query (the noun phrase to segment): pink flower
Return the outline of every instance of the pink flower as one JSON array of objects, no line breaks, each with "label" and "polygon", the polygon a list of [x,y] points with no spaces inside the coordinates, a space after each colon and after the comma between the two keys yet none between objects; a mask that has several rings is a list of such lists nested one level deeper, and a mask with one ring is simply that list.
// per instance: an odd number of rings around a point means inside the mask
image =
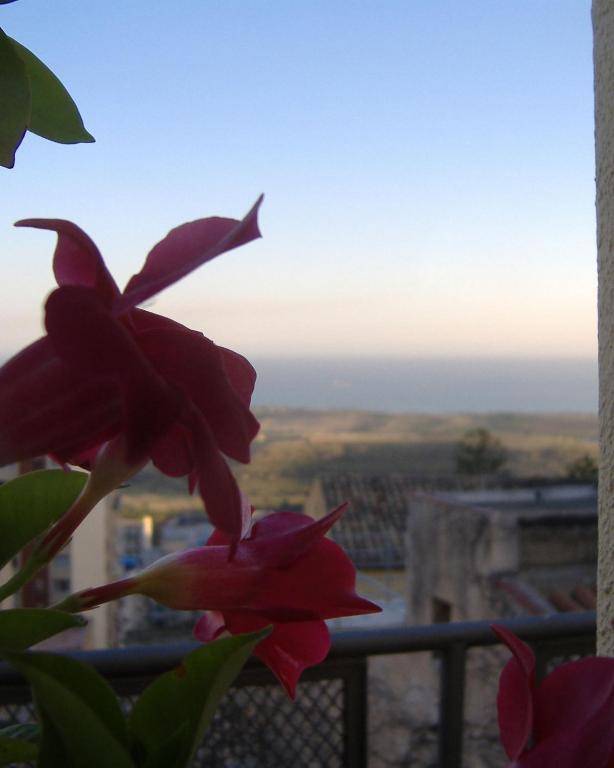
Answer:
[{"label": "pink flower", "polygon": [[238,543],[233,560],[229,561],[231,542],[222,532],[215,532],[206,546],[167,556],[134,577],[72,595],[58,607],[73,611],[87,610],[101,603],[134,593],[146,595],[171,608],[183,610],[207,610],[195,627],[195,637],[206,642],[226,631],[234,634],[273,625],[272,633],[259,644],[255,652],[273,671],[293,698],[301,671],[324,660],[330,646],[330,638],[324,619],[376,612],[381,608],[355,593],[355,569],[342,548],[324,536],[348,505],[343,505],[318,521],[297,513],[275,513],[254,524],[249,536]]},{"label": "pink flower", "polygon": [[222,453],[238,461],[248,462],[250,443],[259,427],[249,408],[256,373],[245,359],[172,320],[135,307],[210,259],[260,236],[256,222],[260,199],[242,221],[220,218],[202,219],[178,226],[151,250],[141,271],[132,277],[121,294],[94,243],[80,228],[68,221],[32,219],[17,224],[56,231],[59,237],[52,266],[59,286],[50,296],[45,307],[46,336],[33,343],[0,368],[0,465],[47,453],[61,462],[93,467],[99,450],[108,441],[120,436],[124,464],[137,470],[149,457],[162,472],[172,476],[189,476],[191,490],[197,485],[213,524],[238,540],[243,524],[239,491]]},{"label": "pink flower", "polygon": [[614,658],[590,657],[567,663],[554,670],[537,686],[534,654],[528,646],[509,630],[499,625],[492,625],[492,629],[508,647],[513,655],[501,672],[497,702],[501,740],[512,765],[518,768],[544,768],[549,765],[558,768],[614,768]]}]

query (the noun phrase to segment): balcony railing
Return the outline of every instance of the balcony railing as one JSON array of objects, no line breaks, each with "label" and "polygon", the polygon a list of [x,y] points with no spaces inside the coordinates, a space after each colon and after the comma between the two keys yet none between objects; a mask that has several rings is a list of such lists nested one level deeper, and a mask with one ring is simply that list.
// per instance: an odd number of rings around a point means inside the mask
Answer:
[{"label": "balcony railing", "polygon": [[[367,764],[367,659],[372,656],[432,651],[440,657],[438,746],[439,768],[459,768],[462,764],[466,654],[469,648],[494,645],[498,642],[487,621],[342,632],[334,634],[331,653],[325,663],[304,673],[296,703],[289,702],[269,671],[257,662],[250,662],[222,701],[215,720],[194,765],[210,768],[327,767],[365,768]],[[132,700],[155,676],[177,665],[182,657],[194,647],[192,643],[83,652],[74,655],[92,663],[111,683],[129,707]],[[545,673],[550,659],[594,653],[595,612],[535,618],[520,618],[501,621],[533,646],[538,660],[538,674]],[[32,720],[29,690],[17,673],[5,665],[0,667],[0,719],[2,725]]]}]

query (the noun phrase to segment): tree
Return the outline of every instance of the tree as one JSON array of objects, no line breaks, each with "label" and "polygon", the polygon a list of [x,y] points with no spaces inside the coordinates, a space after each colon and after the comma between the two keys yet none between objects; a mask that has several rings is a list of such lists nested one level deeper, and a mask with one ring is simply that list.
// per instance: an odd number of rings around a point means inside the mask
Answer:
[{"label": "tree", "polygon": [[594,457],[590,454],[586,453],[576,459],[566,466],[566,478],[575,482],[596,484],[598,480],[598,464]]},{"label": "tree", "polygon": [[466,432],[457,446],[456,457],[457,471],[461,474],[471,476],[478,476],[482,477],[496,473],[507,460],[507,452],[502,443],[487,430],[483,428],[476,428]]}]

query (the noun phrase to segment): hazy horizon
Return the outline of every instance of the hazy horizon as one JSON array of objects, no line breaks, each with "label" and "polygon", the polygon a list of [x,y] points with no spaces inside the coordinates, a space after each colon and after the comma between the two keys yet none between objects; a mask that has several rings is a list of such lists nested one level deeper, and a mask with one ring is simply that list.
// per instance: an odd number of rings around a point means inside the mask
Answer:
[{"label": "hazy horizon", "polygon": [[251,359],[258,374],[253,400],[253,406],[417,412],[466,413],[511,412],[562,412],[595,413],[597,409],[598,373],[596,359],[449,358],[388,358],[382,357],[344,358],[280,358],[257,356]]}]

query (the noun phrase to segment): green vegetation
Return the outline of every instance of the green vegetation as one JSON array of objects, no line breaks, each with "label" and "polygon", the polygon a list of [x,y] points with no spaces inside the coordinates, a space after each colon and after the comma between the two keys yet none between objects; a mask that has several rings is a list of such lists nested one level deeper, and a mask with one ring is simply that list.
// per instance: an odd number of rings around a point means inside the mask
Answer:
[{"label": "green vegetation", "polygon": [[485,428],[480,427],[467,431],[457,445],[456,456],[456,466],[458,473],[465,476],[481,478],[482,485],[486,476],[497,474],[507,460],[507,453],[500,440],[495,437]]},{"label": "green vegetation", "polygon": [[[253,460],[249,466],[234,465],[241,486],[257,507],[272,508],[303,503],[313,478],[322,473],[349,472],[379,473],[392,472],[433,479],[456,474],[456,447],[468,431],[485,429],[502,444],[507,456],[505,470],[508,476],[530,479],[541,477],[566,477],[573,462],[585,456],[597,458],[597,416],[589,414],[491,414],[469,415],[388,414],[353,411],[311,411],[278,408],[256,411],[263,427],[252,450]],[[199,500],[188,496],[186,479],[168,479],[148,467],[125,490],[123,509],[129,514],[149,513],[159,516],[200,509]]]}]

